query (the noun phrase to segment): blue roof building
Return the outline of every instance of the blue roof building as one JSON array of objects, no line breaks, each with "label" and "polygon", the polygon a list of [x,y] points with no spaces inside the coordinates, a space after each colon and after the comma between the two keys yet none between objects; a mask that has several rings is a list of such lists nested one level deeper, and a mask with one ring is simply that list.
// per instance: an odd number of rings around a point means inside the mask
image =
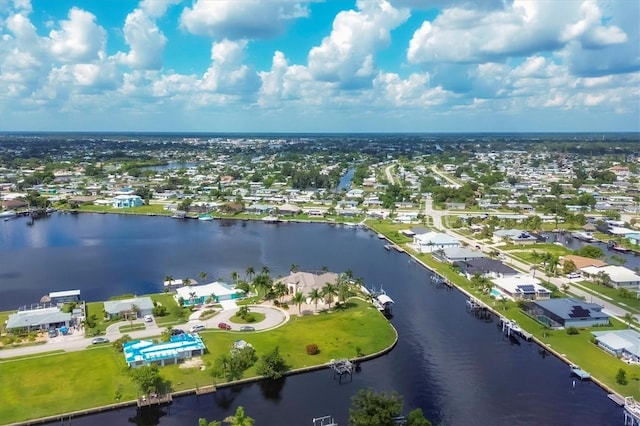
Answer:
[{"label": "blue roof building", "polygon": [[566,327],[572,326],[581,328],[588,327],[609,325],[610,319],[608,315],[602,311],[602,306],[594,303],[589,303],[577,298],[559,298],[555,299],[543,300],[533,302],[525,309],[530,315],[553,328]]},{"label": "blue roof building", "polygon": [[151,340],[137,340],[128,342],[123,345],[123,349],[125,360],[129,366],[134,368],[146,365],[156,364],[162,366],[176,364],[182,360],[188,359],[197,356],[203,355],[206,348],[200,336],[196,334],[184,333],[173,337],[172,335],[169,342],[156,343]]}]

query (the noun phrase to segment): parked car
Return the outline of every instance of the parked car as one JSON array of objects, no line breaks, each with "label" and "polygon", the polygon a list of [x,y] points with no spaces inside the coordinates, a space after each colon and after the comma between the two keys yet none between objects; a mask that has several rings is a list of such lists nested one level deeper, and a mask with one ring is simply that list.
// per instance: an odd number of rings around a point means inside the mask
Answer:
[{"label": "parked car", "polygon": [[218,328],[226,330],[231,330],[231,325],[228,324],[223,322],[221,322],[218,324]]},{"label": "parked car", "polygon": [[96,344],[100,344],[109,343],[109,339],[105,337],[97,337],[93,339],[92,339],[91,343],[95,345]]},{"label": "parked car", "polygon": [[59,334],[58,333],[56,329],[49,329],[48,332],[48,336],[51,338],[55,337]]},{"label": "parked car", "polygon": [[567,273],[567,278],[572,279],[574,279],[581,278],[581,274],[577,272],[572,272],[568,274]]},{"label": "parked car", "polygon": [[255,331],[255,328],[252,326],[241,326],[240,329],[240,331],[248,332]]},{"label": "parked car", "polygon": [[207,328],[203,325],[199,324],[200,325],[195,325],[191,327],[190,332],[194,333],[205,330]]},{"label": "parked car", "polygon": [[179,335],[185,333],[185,331],[181,329],[176,328],[172,328],[170,334],[172,336]]},{"label": "parked car", "polygon": [[153,316],[151,315],[145,315],[144,317],[144,321],[147,322],[152,322],[153,320]]}]

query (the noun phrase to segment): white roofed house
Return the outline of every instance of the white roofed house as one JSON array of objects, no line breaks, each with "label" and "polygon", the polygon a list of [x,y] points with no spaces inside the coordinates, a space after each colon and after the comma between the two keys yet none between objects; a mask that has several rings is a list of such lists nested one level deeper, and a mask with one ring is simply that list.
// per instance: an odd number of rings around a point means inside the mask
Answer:
[{"label": "white roofed house", "polygon": [[245,292],[222,282],[217,281],[215,282],[203,285],[189,286],[184,286],[177,288],[175,297],[178,302],[182,298],[184,306],[204,305],[208,300],[215,299],[211,301],[215,303],[222,301],[240,299],[246,297]]},{"label": "white roofed house", "polygon": [[69,327],[72,320],[72,314],[63,312],[59,309],[55,307],[49,308],[20,311],[9,316],[6,325],[6,329],[9,333],[21,330],[28,331],[46,330],[54,328]]},{"label": "white roofed house", "polygon": [[416,234],[413,238],[413,243],[418,251],[422,253],[432,253],[443,249],[460,247],[460,241],[453,237],[443,233],[433,232],[428,232],[424,234]]},{"label": "white roofed house", "polygon": [[330,272],[325,272],[321,274],[316,274],[308,272],[294,272],[285,277],[279,279],[274,282],[274,284],[283,283],[287,286],[288,293],[293,294],[300,292],[307,297],[313,289],[321,290],[327,283],[336,284],[339,278],[338,274]]},{"label": "white roofed house", "polygon": [[550,299],[552,292],[546,288],[542,286],[540,280],[534,277],[527,275],[516,275],[514,276],[505,276],[493,279],[491,281],[498,290],[512,300],[531,300]]},{"label": "white roofed house", "polygon": [[640,296],[640,275],[625,267],[614,265],[601,266],[603,267],[590,266],[579,269],[585,275],[593,279],[598,279],[602,276],[607,277],[604,281],[605,284],[617,289],[620,288],[633,289],[639,292]]},{"label": "white roofed house", "polygon": [[129,315],[133,313],[134,317],[147,315],[151,315],[154,305],[150,297],[136,297],[138,298],[133,298],[118,300],[113,300],[104,302],[104,308],[106,316],[110,319],[119,318],[124,314]]},{"label": "white roofed house", "polygon": [[112,198],[112,206],[115,208],[129,208],[143,205],[144,203],[141,197],[137,195],[118,195]]}]

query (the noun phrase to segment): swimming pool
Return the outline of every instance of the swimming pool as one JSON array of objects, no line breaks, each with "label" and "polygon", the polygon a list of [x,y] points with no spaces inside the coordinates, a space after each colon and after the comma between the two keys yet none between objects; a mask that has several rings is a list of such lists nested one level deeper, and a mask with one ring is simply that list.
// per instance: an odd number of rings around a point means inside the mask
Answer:
[{"label": "swimming pool", "polygon": [[504,294],[495,288],[492,288],[489,295],[497,299],[505,298]]}]

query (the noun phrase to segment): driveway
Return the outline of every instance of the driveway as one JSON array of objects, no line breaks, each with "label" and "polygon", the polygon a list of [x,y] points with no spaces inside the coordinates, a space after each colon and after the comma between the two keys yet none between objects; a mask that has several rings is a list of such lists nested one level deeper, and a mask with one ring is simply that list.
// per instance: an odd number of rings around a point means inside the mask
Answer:
[{"label": "driveway", "polygon": [[265,320],[256,323],[246,324],[237,324],[230,321],[230,318],[237,312],[239,308],[231,309],[226,309],[220,312],[213,317],[204,321],[196,320],[189,321],[187,330],[194,325],[200,324],[205,325],[206,328],[215,329],[221,321],[230,325],[232,331],[239,331],[240,327],[247,325],[254,327],[256,331],[272,329],[282,325],[289,320],[289,315],[286,311],[267,305],[249,305],[250,312],[257,312],[265,315]]}]

